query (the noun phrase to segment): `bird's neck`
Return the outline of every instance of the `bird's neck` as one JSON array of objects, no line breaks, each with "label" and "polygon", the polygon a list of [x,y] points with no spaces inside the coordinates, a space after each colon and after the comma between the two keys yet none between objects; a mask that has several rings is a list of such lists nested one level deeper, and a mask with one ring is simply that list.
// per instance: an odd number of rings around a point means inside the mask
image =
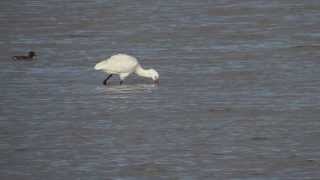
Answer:
[{"label": "bird's neck", "polygon": [[151,78],[151,74],[150,74],[148,69],[145,69],[140,66],[142,65],[138,65],[135,71],[135,73],[139,76],[149,78]]}]

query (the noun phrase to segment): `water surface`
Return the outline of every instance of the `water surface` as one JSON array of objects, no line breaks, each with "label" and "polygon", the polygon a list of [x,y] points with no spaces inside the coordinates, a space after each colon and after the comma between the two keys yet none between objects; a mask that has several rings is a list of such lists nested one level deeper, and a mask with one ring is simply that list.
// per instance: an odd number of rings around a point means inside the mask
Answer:
[{"label": "water surface", "polygon": [[[122,1],[108,0],[80,1],[36,0],[24,1],[0,1],[0,129],[0,179],[103,179],[126,180],[161,179],[201,180],[222,179],[315,179],[320,177],[320,108],[319,78],[320,38],[319,28],[320,5],[318,1],[285,0],[281,1],[254,0],[182,1]],[[123,86],[119,86],[119,79],[113,76],[108,87],[103,86],[102,82],[106,75],[92,69],[96,62],[120,52],[135,55],[144,67],[157,69],[160,74],[160,86],[153,85],[150,80],[130,76]],[[35,50],[39,58],[33,62],[17,62],[10,60],[11,56],[25,53],[30,50]]]}]

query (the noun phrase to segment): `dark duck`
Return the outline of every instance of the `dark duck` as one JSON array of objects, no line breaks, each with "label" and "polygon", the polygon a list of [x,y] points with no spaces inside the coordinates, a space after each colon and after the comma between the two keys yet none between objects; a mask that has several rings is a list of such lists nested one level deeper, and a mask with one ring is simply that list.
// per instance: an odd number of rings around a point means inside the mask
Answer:
[{"label": "dark duck", "polygon": [[15,60],[28,60],[26,61],[30,60],[34,60],[36,55],[35,52],[31,51],[27,54],[29,55],[23,56],[13,56],[12,59]]}]

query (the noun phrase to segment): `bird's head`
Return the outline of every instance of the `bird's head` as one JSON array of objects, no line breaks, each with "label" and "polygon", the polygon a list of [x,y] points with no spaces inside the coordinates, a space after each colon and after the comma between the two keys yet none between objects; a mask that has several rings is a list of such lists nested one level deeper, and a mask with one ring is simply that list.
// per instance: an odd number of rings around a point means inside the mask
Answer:
[{"label": "bird's head", "polygon": [[149,72],[151,76],[152,80],[153,78],[154,83],[159,84],[159,75],[157,71],[153,69],[150,69]]},{"label": "bird's head", "polygon": [[36,55],[34,51],[30,51],[28,54],[29,57],[33,58],[35,55],[36,57]]}]

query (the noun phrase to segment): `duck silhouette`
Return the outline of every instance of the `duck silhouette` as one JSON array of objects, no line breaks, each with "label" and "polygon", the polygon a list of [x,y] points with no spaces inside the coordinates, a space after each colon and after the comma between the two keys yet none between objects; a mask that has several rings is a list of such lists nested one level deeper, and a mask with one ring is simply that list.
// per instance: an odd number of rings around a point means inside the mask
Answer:
[{"label": "duck silhouette", "polygon": [[27,54],[29,55],[23,56],[25,55],[19,56],[13,56],[12,59],[15,60],[34,60],[36,55],[34,51],[31,51]]}]

